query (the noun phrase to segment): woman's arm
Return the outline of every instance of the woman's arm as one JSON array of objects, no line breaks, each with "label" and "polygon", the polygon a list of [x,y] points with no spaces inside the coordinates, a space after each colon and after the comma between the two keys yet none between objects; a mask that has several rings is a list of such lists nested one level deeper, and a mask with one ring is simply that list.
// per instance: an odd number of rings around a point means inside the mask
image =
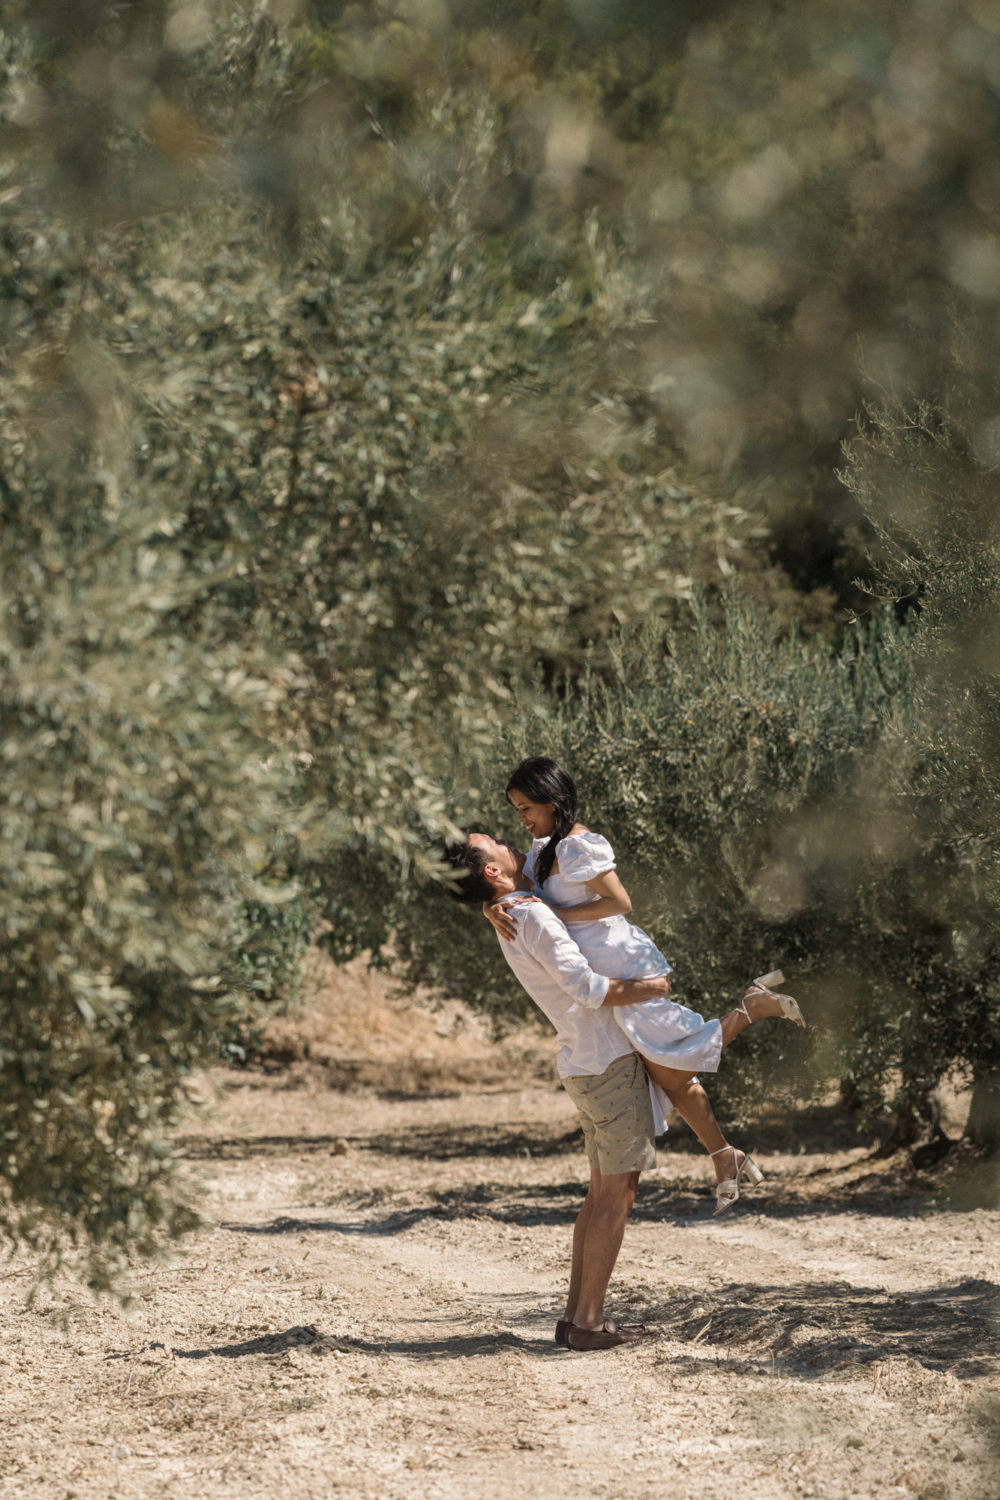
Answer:
[{"label": "woman's arm", "polygon": [[500,936],[508,941],[513,941],[517,935],[517,929],[516,922],[501,901],[483,903],[483,914],[494,927]]},{"label": "woman's arm", "polygon": [[597,920],[630,913],[633,905],[615,870],[609,870],[586,882],[587,887],[595,892],[596,900],[569,907],[553,906],[552,910],[567,924],[575,922]]}]

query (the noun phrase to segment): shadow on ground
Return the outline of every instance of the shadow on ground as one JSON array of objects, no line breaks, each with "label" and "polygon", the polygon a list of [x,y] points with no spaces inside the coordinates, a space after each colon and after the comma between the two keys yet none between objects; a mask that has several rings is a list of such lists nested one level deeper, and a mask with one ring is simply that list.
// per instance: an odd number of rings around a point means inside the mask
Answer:
[{"label": "shadow on ground", "polygon": [[379,1153],[412,1160],[443,1161],[488,1157],[558,1157],[583,1151],[583,1139],[581,1129],[519,1123],[515,1129],[489,1125],[451,1128],[413,1126],[404,1132],[349,1137],[290,1135],[210,1138],[202,1136],[185,1136],[177,1139],[178,1152],[188,1159],[240,1159],[294,1155],[330,1154],[343,1140],[351,1150]]},{"label": "shadow on ground", "polygon": [[[396,1132],[368,1133],[344,1137],[350,1150],[390,1155],[398,1159],[445,1161],[489,1157],[553,1157],[583,1152],[583,1137],[579,1127],[520,1121],[509,1125],[415,1126]],[[862,1143],[877,1147],[882,1136],[873,1128],[860,1136],[853,1116],[838,1108],[817,1107],[795,1112],[769,1111],[751,1127],[752,1144],[761,1151],[832,1152],[855,1149]],[[329,1153],[338,1142],[335,1136],[298,1134],[209,1137],[191,1134],[177,1138],[177,1150],[189,1159],[238,1159]],[[661,1139],[661,1150],[669,1155],[702,1158],[705,1150],[687,1126],[675,1119],[667,1136]],[[439,1097],[457,1097],[452,1092]]]},{"label": "shadow on ground", "polygon": [[[904,1360],[966,1380],[994,1377],[1000,1372],[1000,1287],[989,1281],[970,1280],[958,1285],[893,1296],[881,1288],[859,1288],[837,1282],[749,1283],[727,1288],[724,1293],[672,1293],[664,1300],[664,1288],[637,1283],[618,1291],[620,1317],[635,1322],[637,1311],[662,1342],[662,1363],[681,1373],[692,1373],[703,1364],[717,1365],[722,1359],[805,1379]],[[434,1314],[407,1318],[407,1327],[377,1342],[307,1324],[235,1343],[169,1351],[178,1359],[275,1357],[297,1347],[313,1354],[398,1355],[425,1359],[489,1357],[512,1347],[537,1356],[565,1357],[553,1344],[551,1316],[538,1313],[539,1333],[526,1337],[509,1330],[442,1333]]]},{"label": "shadow on ground", "polygon": [[168,1347],[160,1343],[151,1343],[135,1353],[110,1355],[108,1359],[117,1361],[141,1358],[144,1354],[163,1352],[176,1359],[197,1360],[213,1357],[231,1359],[259,1356],[274,1358],[294,1349],[304,1349],[313,1355],[351,1354],[377,1357],[385,1353],[432,1359],[478,1356],[489,1357],[506,1349],[517,1348],[537,1355],[560,1354],[551,1335],[550,1320],[546,1320],[545,1333],[533,1338],[524,1338],[507,1330],[443,1335],[434,1328],[426,1333],[375,1341],[323,1331],[315,1325],[294,1326],[282,1331],[234,1343],[193,1348]]},{"label": "shadow on ground", "polygon": [[[627,1294],[631,1309],[638,1305],[674,1341],[711,1346],[725,1357],[773,1362],[785,1372],[808,1376],[907,1356],[930,1370],[947,1371],[964,1380],[1000,1374],[1000,1287],[987,1280],[969,1280],[958,1286],[941,1287],[905,1295],[888,1294],[883,1288],[859,1288],[840,1283],[793,1283],[776,1287],[751,1283],[728,1288],[724,1294],[694,1295],[658,1304],[654,1288],[631,1286]],[[692,1357],[684,1350],[673,1357],[681,1366]]]},{"label": "shadow on ground", "polygon": [[[264,1223],[228,1222],[225,1228],[253,1235],[271,1235],[311,1229],[345,1234],[396,1235],[426,1220],[483,1220],[523,1226],[568,1226],[575,1218],[587,1188],[584,1179],[573,1176],[555,1183],[517,1184],[489,1181],[412,1194],[394,1188],[342,1191],[324,1201],[305,1204],[304,1209],[334,1210],[330,1217],[283,1217]],[[896,1218],[903,1214],[937,1211],[930,1199],[936,1183],[903,1165],[844,1175],[823,1167],[784,1177],[773,1177],[747,1201],[753,1213],[772,1218],[853,1214]],[[648,1177],[641,1182],[631,1220],[682,1225],[712,1218],[715,1207],[714,1188],[700,1179]],[[739,1208],[725,1218],[724,1224],[737,1224],[742,1213]]]}]

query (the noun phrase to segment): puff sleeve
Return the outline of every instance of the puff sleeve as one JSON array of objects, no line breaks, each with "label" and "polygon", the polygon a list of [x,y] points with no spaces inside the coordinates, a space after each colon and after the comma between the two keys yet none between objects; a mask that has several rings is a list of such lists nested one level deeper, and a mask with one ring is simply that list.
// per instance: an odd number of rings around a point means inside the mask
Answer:
[{"label": "puff sleeve", "polygon": [[609,842],[599,834],[590,832],[582,834],[571,835],[559,842],[557,853],[560,876],[570,881],[584,883],[615,868],[615,858],[613,849]]}]

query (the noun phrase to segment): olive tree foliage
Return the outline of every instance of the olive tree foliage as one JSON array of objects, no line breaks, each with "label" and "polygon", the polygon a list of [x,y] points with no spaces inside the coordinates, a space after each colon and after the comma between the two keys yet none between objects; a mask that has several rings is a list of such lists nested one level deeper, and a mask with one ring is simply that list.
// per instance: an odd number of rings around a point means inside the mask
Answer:
[{"label": "olive tree foliage", "polygon": [[[641,924],[647,926],[676,965],[678,997],[708,1013],[725,1011],[754,972],[781,965],[807,1009],[811,1030],[803,1036],[781,1027],[757,1027],[726,1053],[718,1080],[720,1102],[740,1115],[767,1099],[805,1096],[839,1077],[846,1100],[869,1116],[891,1106],[896,1115],[890,1146],[911,1145],[940,1130],[939,1084],[952,1069],[974,1087],[968,1135],[978,1147],[1000,1146],[1000,1056],[997,1051],[1000,808],[997,660],[997,392],[967,358],[982,328],[961,317],[951,323],[954,359],[937,367],[937,400],[869,407],[840,472],[871,527],[873,585],[892,609],[844,632],[835,650],[800,638],[735,590],[715,614],[703,599],[664,637],[657,629],[622,634],[612,671],[514,715],[501,729],[484,778],[496,787],[495,821],[518,837],[500,795],[507,773],[522,753],[555,753],[571,768],[583,793],[585,821],[612,839]],[[499,1013],[514,990],[479,915],[446,914],[428,931],[426,903],[407,890],[396,912],[396,938],[415,982],[454,984],[456,974]]]},{"label": "olive tree foliage", "polygon": [[[723,485],[698,482],[648,414],[636,410],[615,369],[649,314],[653,287],[595,218],[501,244],[472,231],[463,200],[495,157],[498,122],[487,98],[431,94],[407,123],[432,161],[423,180],[415,144],[412,172],[402,173],[401,150],[367,126],[355,139],[364,100],[334,96],[322,70],[324,40],[302,29],[285,34],[236,10],[224,12],[193,57],[169,52],[184,27],[167,17],[165,80],[147,76],[145,134],[114,118],[116,148],[91,163],[109,212],[156,190],[154,142],[181,155],[189,203],[167,214],[92,225],[58,270],[87,319],[90,338],[112,353],[137,402],[134,482],[176,495],[173,523],[197,566],[239,553],[216,626],[243,637],[247,627],[305,661],[316,690],[299,696],[289,725],[311,757],[308,781],[361,832],[419,852],[443,815],[435,790],[419,785],[428,742],[435,755],[481,731],[483,702],[503,702],[507,686],[541,657],[564,667],[601,639],[614,620],[653,613],[689,589],[692,569],[727,568],[748,518]],[[13,255],[23,270],[19,286],[41,276],[52,244],[34,250],[26,211]],[[158,135],[167,84],[188,112],[186,147]],[[421,233],[400,245],[383,215],[412,196]],[[246,189],[270,170],[287,175],[288,213]],[[438,156],[450,162],[449,194],[443,198]],[[166,114],[180,132],[181,103]],[[80,327],[63,301],[65,329]]]},{"label": "olive tree foliage", "polygon": [[[834,1077],[852,1106],[868,1117],[890,1106],[898,1116],[894,1140],[905,1145],[925,1134],[925,1095],[954,1062],[967,1063],[971,1055],[956,1031],[946,1052],[940,1025],[929,1025],[925,999],[934,990],[941,1021],[948,983],[939,966],[943,912],[960,904],[969,874],[959,851],[921,824],[912,747],[919,667],[914,654],[919,627],[886,613],[846,634],[836,651],[776,636],[775,626],[734,596],[721,635],[699,618],[687,639],[671,638],[668,653],[627,651],[614,683],[599,685],[589,707],[604,722],[603,746],[585,738],[583,717],[566,714],[591,795],[615,833],[653,929],[677,955],[678,988],[694,1008],[722,1014],[753,975],[780,966],[809,1016],[807,1033],[777,1024],[752,1028],[725,1056],[718,1080],[719,1099],[740,1116],[766,1102],[821,1095]],[[632,732],[613,743],[623,724]]]},{"label": "olive tree foliage", "polygon": [[[908,717],[912,692],[909,627],[899,627],[890,613],[847,635],[837,650],[789,631],[736,590],[726,596],[720,619],[701,595],[671,631],[645,626],[621,635],[612,673],[590,675],[583,688],[512,716],[501,728],[482,778],[494,786],[494,821],[517,843],[519,834],[501,792],[510,769],[525,753],[552,753],[571,769],[582,795],[584,823],[610,839],[633,904],[632,919],[651,932],[674,966],[676,998],[710,1016],[729,1010],[755,975],[780,965],[810,1017],[807,1034],[776,1023],[756,1027],[726,1053],[715,1091],[721,1107],[740,1117],[764,1102],[800,1099],[827,1087],[830,1076],[856,1078],[859,1101],[877,1110],[888,1078],[899,1062],[899,1028],[909,1002],[908,976],[920,966],[914,948],[926,949],[920,902],[926,888],[906,862],[910,848],[892,804],[886,769],[873,755]],[[500,1017],[518,1005],[517,988],[478,909],[432,910],[427,893],[408,883],[391,903],[394,942],[411,983],[457,989]],[[362,879],[356,887],[363,902],[376,894]]]},{"label": "olive tree foliage", "polygon": [[[500,793],[510,769],[524,753],[555,753],[572,769],[583,794],[585,821],[612,839],[640,921],[675,962],[677,996],[708,1013],[725,1011],[754,972],[781,965],[807,1009],[811,1029],[803,1037],[782,1026],[756,1028],[725,1054],[718,1082],[720,1102],[742,1115],[765,1099],[804,1097],[839,1077],[845,1099],[868,1116],[890,1106],[896,1115],[890,1146],[911,1145],[940,1130],[939,1083],[952,1070],[974,1086],[968,1134],[974,1144],[994,1150],[1000,1143],[1000,1056],[997,1051],[1000,758],[998,740],[996,494],[998,406],[995,384],[969,371],[969,343],[982,337],[981,325],[958,316],[951,325],[954,358],[937,366],[937,400],[869,407],[847,451],[841,475],[871,527],[872,587],[892,608],[846,630],[835,649],[801,639],[735,589],[715,613],[701,597],[671,631],[624,632],[616,645],[614,669],[516,713],[501,726],[482,779],[496,788],[495,821],[517,839]],[[408,889],[392,908],[397,943],[413,981],[454,987],[457,975],[488,1010],[515,1004],[514,989],[479,914],[447,913],[428,929],[426,900]]]},{"label": "olive tree foliage", "polygon": [[908,978],[912,996],[900,1058],[908,1107],[919,1114],[921,1090],[933,1089],[949,1066],[957,1063],[974,1087],[968,1133],[976,1144],[995,1149],[1000,1143],[1000,1057],[997,1034],[1000,971],[996,938],[1000,907],[1000,724],[996,662],[1000,577],[996,546],[997,392],[995,382],[969,377],[965,348],[970,329],[962,320],[955,329],[956,359],[942,373],[936,400],[872,409],[860,434],[849,446],[844,477],[857,495],[880,541],[878,560],[884,592],[917,602],[920,616],[911,649],[912,706],[899,733],[888,768],[891,790],[908,820],[909,864],[923,871],[922,918],[925,951]]},{"label": "olive tree foliage", "polygon": [[389,5],[8,0],[0,8],[0,240],[3,715],[7,756],[4,981],[11,1004],[2,1045],[6,1227],[43,1236],[67,1229],[116,1253],[186,1213],[161,1163],[185,1077],[208,1056],[236,985],[274,988],[269,948],[293,945],[305,918],[266,919],[275,896],[307,900],[337,953],[373,948],[410,867],[431,871],[438,835],[485,812],[514,712],[531,725],[548,684],[616,670],[608,642],[620,626],[673,617],[699,581],[724,589],[736,564],[761,607],[830,626],[827,586],[847,598],[866,519],[829,475],[862,391],[904,393],[927,384],[957,295],[979,306],[966,368],[987,369],[995,353],[997,161],[992,89],[1000,23],[990,4],[620,4]]},{"label": "olive tree foliage", "polygon": [[[2,807],[0,957],[4,1002],[0,1024],[0,1130],[3,1146],[1,1228],[47,1251],[51,1269],[69,1239],[89,1249],[89,1275],[96,1286],[106,1284],[129,1244],[148,1253],[164,1229],[174,1233],[193,1221],[189,1203],[169,1181],[170,1153],[163,1137],[184,1103],[184,1079],[217,1045],[217,1030],[233,1009],[233,967],[245,935],[241,899],[279,900],[294,893],[258,882],[273,860],[275,826],[296,829],[294,769],[274,756],[270,739],[281,702],[297,685],[295,672],[254,645],[241,647],[178,627],[176,615],[212,585],[172,545],[169,522],[156,498],[110,503],[101,464],[70,400],[34,405],[34,392],[3,380],[3,460],[0,470],[0,803]],[[102,413],[107,441],[112,442],[118,393],[108,379]]]},{"label": "olive tree foliage", "polygon": [[[649,291],[593,217],[556,240],[499,253],[425,183],[417,239],[403,256],[385,230],[375,179],[393,174],[346,130],[343,180],[297,191],[295,223],[261,199],[254,175],[268,158],[261,141],[302,89],[300,43],[235,10],[222,17],[193,65],[174,68],[175,12],[97,7],[15,15],[2,43],[4,186],[0,222],[4,364],[0,372],[2,613],[0,674],[4,1020],[0,1026],[0,1228],[45,1249],[49,1267],[76,1240],[94,1285],[110,1285],[123,1258],[194,1222],[166,1142],[189,1085],[254,992],[267,995],[314,918],[338,916],[344,893],[330,878],[338,858],[386,857],[432,869],[431,841],[479,803],[468,767],[540,657],[563,669],[597,649],[615,620],[662,609],[689,590],[692,567],[735,551],[748,518],[726,488],[693,480],[670,445],[601,372],[646,314]],[[447,99],[427,104],[422,130],[465,142],[474,168],[490,111]]]}]

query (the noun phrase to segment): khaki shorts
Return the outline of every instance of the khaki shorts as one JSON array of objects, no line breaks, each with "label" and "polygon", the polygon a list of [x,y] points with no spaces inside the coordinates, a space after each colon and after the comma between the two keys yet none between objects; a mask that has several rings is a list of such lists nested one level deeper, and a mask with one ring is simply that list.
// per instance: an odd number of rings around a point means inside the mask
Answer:
[{"label": "khaki shorts", "polygon": [[563,1077],[562,1083],[580,1113],[589,1165],[603,1176],[650,1170],[656,1166],[654,1124],[647,1075],[638,1055],[633,1052],[615,1060],[602,1074]]}]

